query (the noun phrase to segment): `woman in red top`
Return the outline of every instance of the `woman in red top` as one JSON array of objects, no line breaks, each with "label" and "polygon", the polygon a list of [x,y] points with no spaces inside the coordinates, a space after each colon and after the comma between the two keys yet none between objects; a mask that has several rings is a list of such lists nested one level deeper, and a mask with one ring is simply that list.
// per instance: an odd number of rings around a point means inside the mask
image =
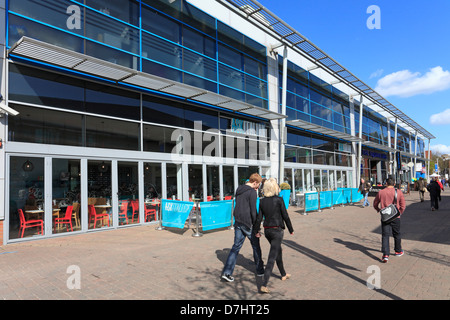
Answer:
[{"label": "woman in red top", "polygon": [[392,232],[394,239],[394,248],[396,256],[402,256],[404,252],[401,245],[400,218],[404,211],[406,207],[405,200],[402,192],[394,188],[395,183],[392,178],[386,179],[387,187],[379,192],[378,193],[374,200],[373,206],[377,212],[393,203],[395,198],[395,191],[397,190],[397,201],[396,205],[400,213],[400,216],[392,221],[387,223],[381,221],[382,237],[382,250],[383,254],[382,258],[382,262],[386,263],[388,261],[390,253],[389,242],[389,231],[393,231]]}]

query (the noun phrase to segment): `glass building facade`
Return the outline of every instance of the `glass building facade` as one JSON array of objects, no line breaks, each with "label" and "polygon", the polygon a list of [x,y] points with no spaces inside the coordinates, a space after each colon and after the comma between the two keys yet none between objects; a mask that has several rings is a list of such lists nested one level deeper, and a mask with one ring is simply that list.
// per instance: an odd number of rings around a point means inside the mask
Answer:
[{"label": "glass building facade", "polygon": [[[394,154],[385,148],[396,143],[405,163],[411,162],[411,155],[424,158],[424,141],[364,105],[360,126],[360,106],[344,92],[287,58],[287,75],[283,74],[283,57],[272,53],[261,29],[257,35],[245,30],[240,23],[226,23],[230,10],[222,6],[217,14],[183,0],[8,0],[1,2],[5,29],[2,35],[1,92],[9,107],[18,112],[0,118],[4,130],[2,154],[4,184],[1,205],[5,213],[0,218],[4,226],[3,243],[39,237],[158,222],[157,200],[164,198],[190,201],[193,197],[208,201],[232,197],[237,186],[245,182],[251,173],[258,172],[264,177],[280,177],[291,184],[294,194],[357,186],[356,143],[351,140],[287,124],[285,142],[280,141],[280,119],[299,120],[357,138],[362,127],[362,139],[372,143],[362,149],[361,176],[379,182],[393,172],[390,162]],[[175,92],[167,93],[102,77],[94,68],[76,71],[16,52],[14,47],[24,36],[87,57],[91,57],[143,74],[147,74],[207,91],[228,99],[271,112],[277,116],[273,119],[261,117],[247,109],[236,111],[221,105],[195,102]],[[23,223],[32,220],[41,221],[37,226],[28,227]],[[282,90],[286,90],[285,115],[282,106]],[[282,85],[284,75],[288,81],[285,89]],[[217,2],[208,0],[209,4],[217,6]]]}]

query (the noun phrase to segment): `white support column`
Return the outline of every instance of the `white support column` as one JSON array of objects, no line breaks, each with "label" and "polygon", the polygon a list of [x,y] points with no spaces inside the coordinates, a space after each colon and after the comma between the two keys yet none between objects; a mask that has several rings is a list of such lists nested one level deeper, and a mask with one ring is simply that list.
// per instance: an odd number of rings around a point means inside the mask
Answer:
[{"label": "white support column", "polygon": [[361,176],[361,172],[362,152],[362,134],[363,114],[363,97],[361,94],[360,98],[360,102],[359,121],[359,136],[360,140],[358,146],[358,155],[357,153],[358,161],[357,176],[358,178],[357,183],[358,187],[360,182]]},{"label": "white support column", "polygon": [[[279,171],[279,183],[284,182],[284,164],[285,152],[286,136],[287,132],[286,131],[285,118],[280,120],[280,157],[279,164],[280,162]],[[287,64],[288,60],[287,57],[288,53],[287,52],[287,46],[284,46],[283,59],[283,67],[282,90],[282,99],[281,114],[286,115],[287,87]]]},{"label": "white support column", "polygon": [[[397,150],[398,126],[398,118],[395,118],[394,138],[394,149],[396,149]],[[398,179],[397,178],[396,176],[397,174],[397,158],[395,153],[394,158],[394,180]]]}]

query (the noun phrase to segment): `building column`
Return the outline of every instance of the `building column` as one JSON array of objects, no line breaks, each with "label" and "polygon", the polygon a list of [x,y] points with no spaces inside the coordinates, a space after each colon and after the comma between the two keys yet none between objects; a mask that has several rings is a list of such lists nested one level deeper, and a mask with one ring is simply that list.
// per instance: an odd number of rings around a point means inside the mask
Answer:
[{"label": "building column", "polygon": [[[279,77],[278,58],[278,54],[274,51],[270,51],[268,55],[268,90],[269,110],[279,113]],[[269,146],[270,149],[269,152],[271,167],[270,173],[271,177],[278,178],[278,176],[280,165],[280,120],[271,120],[270,123]]]}]

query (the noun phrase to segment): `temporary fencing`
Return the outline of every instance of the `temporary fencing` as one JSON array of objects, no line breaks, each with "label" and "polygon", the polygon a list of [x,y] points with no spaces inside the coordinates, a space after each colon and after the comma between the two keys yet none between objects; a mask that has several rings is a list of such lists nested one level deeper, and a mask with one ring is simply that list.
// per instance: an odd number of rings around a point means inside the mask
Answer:
[{"label": "temporary fencing", "polygon": [[321,209],[332,208],[337,205],[344,205],[361,201],[363,198],[362,194],[358,192],[358,188],[339,188],[336,190],[331,191],[311,192],[305,193],[305,212],[316,211],[321,211]]}]

